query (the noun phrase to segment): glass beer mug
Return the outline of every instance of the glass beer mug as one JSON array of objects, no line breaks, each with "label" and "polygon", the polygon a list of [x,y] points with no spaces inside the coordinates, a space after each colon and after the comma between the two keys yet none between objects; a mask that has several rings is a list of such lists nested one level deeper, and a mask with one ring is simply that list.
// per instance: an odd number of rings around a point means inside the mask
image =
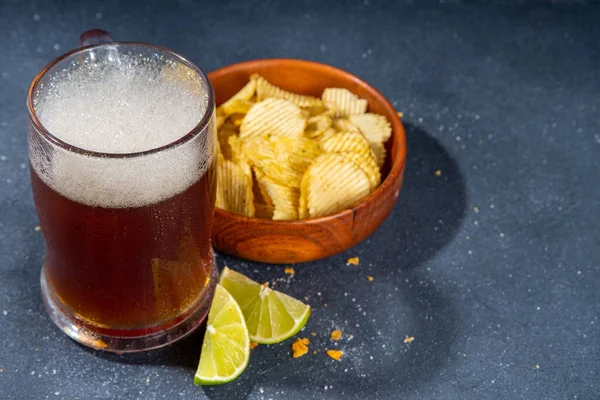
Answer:
[{"label": "glass beer mug", "polygon": [[160,347],[181,338],[200,324],[206,317],[216,282],[216,273],[210,239],[210,230],[215,201],[215,171],[217,147],[213,89],[207,77],[194,63],[167,49],[139,43],[113,42],[107,33],[96,30],[82,34],[82,47],[53,60],[32,80],[27,99],[29,118],[28,138],[32,188],[37,212],[46,244],[46,252],[41,278],[43,300],[54,323],[73,339],[92,348],[116,352],[140,351]]}]

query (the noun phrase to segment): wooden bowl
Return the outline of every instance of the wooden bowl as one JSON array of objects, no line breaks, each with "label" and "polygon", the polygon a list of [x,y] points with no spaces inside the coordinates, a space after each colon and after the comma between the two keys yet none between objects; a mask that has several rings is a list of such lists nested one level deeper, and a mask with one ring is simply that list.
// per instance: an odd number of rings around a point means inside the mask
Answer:
[{"label": "wooden bowl", "polygon": [[399,194],[405,168],[406,150],[406,140],[403,126],[394,108],[379,91],[352,74],[333,67],[315,62],[291,59],[265,59],[238,63],[210,72],[208,76],[214,87],[217,105],[223,103],[245,85],[253,73],[258,73],[272,83],[292,92],[320,97],[326,87],[342,87],[369,101],[368,111],[385,115],[392,124],[393,134],[386,144],[387,154],[386,161],[382,169],[382,183],[376,190],[353,207],[329,216],[295,221],[277,221],[245,217],[219,209],[215,211],[212,229],[212,240],[215,247],[224,252],[245,259],[267,263],[297,263],[320,259],[336,254],[353,246],[373,233],[390,213]]}]

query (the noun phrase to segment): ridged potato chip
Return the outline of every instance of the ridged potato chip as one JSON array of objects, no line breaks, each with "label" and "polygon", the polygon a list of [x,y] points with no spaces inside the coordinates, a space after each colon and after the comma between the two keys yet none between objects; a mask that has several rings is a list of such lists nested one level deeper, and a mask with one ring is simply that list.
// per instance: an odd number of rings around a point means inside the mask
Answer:
[{"label": "ridged potato chip", "polygon": [[334,129],[338,132],[353,132],[362,133],[358,126],[357,126],[345,118],[336,118],[335,120],[334,118],[332,125]]},{"label": "ridged potato chip", "polygon": [[368,178],[371,186],[371,191],[378,187],[381,181],[381,175],[380,170],[374,157],[361,154],[353,152],[341,152],[340,154],[345,157],[350,159],[356,164],[364,171]]},{"label": "ridged potato chip", "polygon": [[219,149],[218,148],[217,157],[217,166],[221,165],[225,160],[224,156],[223,155]]},{"label": "ridged potato chip", "polygon": [[274,206],[273,215],[273,220],[293,220],[298,218],[298,202],[300,193],[298,188],[292,188],[278,183],[268,177],[258,168],[254,168],[254,172],[257,180],[262,190],[266,191]]},{"label": "ridged potato chip", "polygon": [[256,92],[256,81],[250,80],[247,84],[229,99],[218,108],[226,107],[228,103],[234,102],[238,100],[243,100],[248,101],[252,99]]},{"label": "ridged potato chip", "polygon": [[319,139],[327,129],[331,128],[333,123],[331,117],[327,115],[322,114],[308,118],[305,133],[306,136],[313,139]]},{"label": "ridged potato chip", "polygon": [[339,132],[334,129],[335,128],[330,128],[323,132],[323,133],[318,139],[316,138],[314,139],[319,141],[319,143],[322,143],[326,141],[333,136]]},{"label": "ridged potato chip", "polygon": [[367,140],[362,134],[354,132],[339,132],[328,139],[324,141],[320,142],[322,149],[326,152],[354,152],[366,156],[366,157],[373,156],[371,146]]},{"label": "ridged potato chip", "polygon": [[299,214],[305,218],[309,217],[313,218],[332,214],[352,206],[370,193],[370,183],[368,178],[361,168],[349,159],[337,153],[325,153],[318,157],[305,173],[301,186],[301,198],[298,203]]},{"label": "ridged potato chip", "polygon": [[281,184],[297,188],[299,189],[302,176],[310,164],[322,151],[320,145],[316,142],[310,139],[302,137],[296,138],[282,136],[265,135],[246,140],[243,144],[243,152],[253,166],[257,167],[270,178]]},{"label": "ridged potato chip", "polygon": [[327,88],[323,91],[322,98],[323,102],[329,107],[335,109],[335,117],[341,117],[356,114],[362,114],[366,112],[368,105],[367,99],[361,99],[357,96],[348,90],[343,88]]},{"label": "ridged potato chip", "polygon": [[304,173],[301,183],[300,188],[300,194],[298,204],[298,219],[304,219],[309,218],[308,209],[308,198],[307,200],[309,185],[309,181],[310,181],[308,172],[312,166]]},{"label": "ridged potato chip", "polygon": [[228,138],[228,142],[231,153],[231,160],[239,166],[247,176],[252,176],[252,172],[251,167],[247,158],[245,154],[242,149],[242,142],[238,136],[231,136]]},{"label": "ridged potato chip", "polygon": [[387,152],[383,143],[376,142],[372,142],[371,145],[377,164],[380,169],[383,165],[386,157]]},{"label": "ridged potato chip", "polygon": [[239,127],[229,120],[226,120],[223,124],[220,129],[223,129],[233,131],[239,134]]},{"label": "ridged potato chip", "polygon": [[322,101],[316,97],[308,96],[286,91],[272,84],[258,74],[255,74],[250,77],[251,81],[256,81],[256,90],[258,102],[268,98],[280,98],[285,99],[295,104],[300,107],[308,108],[311,107],[322,106]]},{"label": "ridged potato chip", "polygon": [[245,118],[246,114],[238,113],[234,113],[229,116],[229,120],[235,127],[239,129],[241,126]]},{"label": "ridged potato chip", "polygon": [[243,167],[222,157],[218,157],[216,206],[224,210],[232,212],[241,215],[252,217],[255,215],[254,199],[252,187],[252,176],[245,173]]},{"label": "ridged potato chip", "polygon": [[288,159],[293,168],[303,173],[313,160],[322,153],[321,145],[312,139],[302,137],[300,138],[273,137],[270,139],[276,143],[276,147],[279,151],[287,153]]},{"label": "ridged potato chip", "polygon": [[306,124],[306,118],[303,117],[301,109],[296,105],[285,99],[270,98],[255,104],[247,113],[240,127],[240,138],[249,138],[265,134],[295,137],[302,137]]},{"label": "ridged potato chip", "polygon": [[323,104],[319,105],[317,105],[307,108],[311,117],[315,116],[322,115],[332,116],[334,112],[327,107]]},{"label": "ridged potato chip", "polygon": [[267,205],[272,207],[273,205],[272,201],[265,188],[259,184],[256,178],[256,174],[255,172],[256,168],[252,168],[254,198],[255,204],[262,204]]},{"label": "ridged potato chip", "polygon": [[253,173],[253,189],[254,197],[255,213],[255,217],[260,218],[272,219],[274,211],[274,207],[272,201],[265,188],[260,185],[257,180],[254,171]]},{"label": "ridged potato chip", "polygon": [[235,99],[237,100],[230,100],[225,103],[219,107],[219,112],[224,115],[228,116],[232,114],[246,114],[255,103],[249,100]]},{"label": "ridged potato chip", "polygon": [[220,115],[219,113],[217,113],[216,118],[216,128],[218,129],[222,127],[225,122],[227,118],[228,117],[224,115]]},{"label": "ridged potato chip", "polygon": [[308,109],[302,108],[301,109],[301,115],[306,121],[310,116],[310,111]]},{"label": "ridged potato chip", "polygon": [[222,128],[217,131],[218,142],[219,144],[219,149],[223,155],[227,160],[232,160],[232,155],[231,148],[229,142],[229,138],[232,136],[237,137],[237,131],[226,128]]},{"label": "ridged potato chip", "polygon": [[370,142],[374,142],[385,143],[391,136],[392,130],[391,125],[385,116],[371,113],[367,113],[365,114],[349,116],[350,122],[357,126],[360,130]]}]

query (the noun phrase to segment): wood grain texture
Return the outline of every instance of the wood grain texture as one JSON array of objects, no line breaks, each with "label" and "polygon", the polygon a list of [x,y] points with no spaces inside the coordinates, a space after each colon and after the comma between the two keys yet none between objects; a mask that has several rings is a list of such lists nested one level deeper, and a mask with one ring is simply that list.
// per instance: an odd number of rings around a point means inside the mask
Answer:
[{"label": "wood grain texture", "polygon": [[355,76],[337,68],[315,62],[290,59],[267,59],[244,62],[225,67],[208,74],[215,91],[217,106],[227,100],[245,84],[253,73],[258,73],[274,84],[292,92],[319,97],[325,87],[343,87],[369,101],[369,112],[385,115],[391,123],[393,131],[392,136],[386,144],[388,154],[382,169],[382,183],[374,192],[351,208],[329,216],[296,221],[276,221],[245,217],[216,208],[213,222],[212,237],[214,246],[223,252],[249,260],[281,264],[305,262],[324,258],[348,249],[372,234],[390,213],[400,192],[406,162],[406,139],[403,126],[394,108],[380,92]]}]

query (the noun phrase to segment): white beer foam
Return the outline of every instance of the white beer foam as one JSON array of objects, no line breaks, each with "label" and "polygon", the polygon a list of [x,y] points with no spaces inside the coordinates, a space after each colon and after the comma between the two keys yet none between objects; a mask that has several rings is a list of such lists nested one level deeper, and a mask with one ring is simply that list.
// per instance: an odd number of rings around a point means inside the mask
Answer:
[{"label": "white beer foam", "polygon": [[[43,126],[56,137],[69,144],[88,151],[123,154],[150,150],[169,144],[183,137],[197,125],[207,111],[208,88],[192,70],[179,64],[169,63],[159,59],[121,54],[113,52],[110,58],[96,63],[83,62],[76,68],[56,73],[39,92],[35,102],[35,112]],[[75,201],[93,206],[116,208],[137,207],[152,204],[169,198],[185,190],[206,172],[216,153],[215,128],[213,120],[206,130],[187,142],[173,148],[148,155],[126,158],[106,158],[84,155],[49,145],[39,139],[30,141],[30,157],[33,168],[43,181],[59,193]]]}]

